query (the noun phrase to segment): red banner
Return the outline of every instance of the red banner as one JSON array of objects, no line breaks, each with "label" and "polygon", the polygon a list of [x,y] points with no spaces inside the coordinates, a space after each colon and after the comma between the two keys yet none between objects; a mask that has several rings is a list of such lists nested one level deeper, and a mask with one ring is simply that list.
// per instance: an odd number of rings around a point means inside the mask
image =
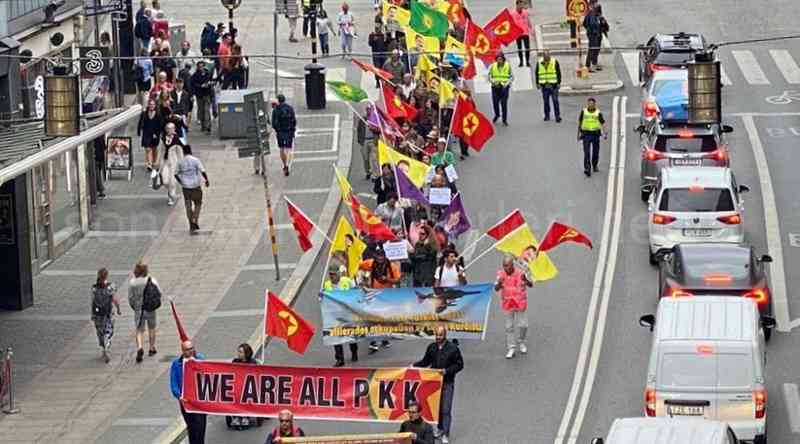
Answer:
[{"label": "red banner", "polygon": [[430,423],[437,423],[443,374],[438,370],[415,368],[346,368],[270,366],[208,361],[185,360],[182,401],[185,409],[190,412],[224,415],[274,417],[283,409],[290,409],[296,418],[311,419],[386,422],[399,422],[408,419],[407,408],[409,401],[416,400],[420,405],[423,418]]}]

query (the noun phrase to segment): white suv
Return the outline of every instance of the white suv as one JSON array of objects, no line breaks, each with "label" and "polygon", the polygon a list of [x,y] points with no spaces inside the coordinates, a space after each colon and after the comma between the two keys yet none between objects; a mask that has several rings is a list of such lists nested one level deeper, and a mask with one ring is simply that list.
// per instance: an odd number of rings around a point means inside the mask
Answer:
[{"label": "white suv", "polygon": [[746,185],[737,185],[733,172],[729,168],[711,167],[689,167],[673,168],[662,169],[648,203],[649,217],[648,222],[650,263],[657,264],[657,255],[671,249],[675,244],[697,242],[722,242],[741,243],[745,240],[742,219],[743,202],[740,194],[750,190]]}]

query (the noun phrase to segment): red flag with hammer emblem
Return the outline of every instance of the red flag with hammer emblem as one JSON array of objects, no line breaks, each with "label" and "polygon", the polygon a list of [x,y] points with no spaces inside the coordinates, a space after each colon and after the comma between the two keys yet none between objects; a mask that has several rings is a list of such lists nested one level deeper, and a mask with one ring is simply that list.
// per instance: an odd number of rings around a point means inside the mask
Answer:
[{"label": "red flag with hammer emblem", "polygon": [[478,111],[474,102],[463,94],[459,94],[456,103],[451,126],[454,134],[474,149],[479,152],[484,145],[494,134],[494,129],[492,123],[482,114]]},{"label": "red flag with hammer emblem", "polygon": [[508,45],[514,42],[526,32],[515,22],[511,12],[506,8],[485,25],[483,31],[499,45]]},{"label": "red flag with hammer emblem", "polygon": [[268,336],[286,339],[289,348],[299,354],[303,354],[315,333],[315,329],[313,325],[301,317],[289,307],[277,296],[273,293],[268,291],[266,308],[265,313],[265,332]]},{"label": "red flag with hammer emblem", "polygon": [[583,244],[589,247],[590,249],[593,248],[592,241],[585,235],[576,229],[572,227],[557,221],[553,221],[544,237],[539,245],[539,252],[545,252],[565,242],[574,242]]}]

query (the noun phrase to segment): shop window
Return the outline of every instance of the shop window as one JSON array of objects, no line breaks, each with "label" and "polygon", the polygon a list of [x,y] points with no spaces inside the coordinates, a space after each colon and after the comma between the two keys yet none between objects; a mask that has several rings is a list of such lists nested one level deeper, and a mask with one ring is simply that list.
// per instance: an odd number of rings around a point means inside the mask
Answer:
[{"label": "shop window", "polygon": [[53,237],[56,246],[80,229],[80,213],[78,179],[77,150],[70,150],[52,161],[51,175],[53,179],[50,183],[52,187],[52,215]]}]

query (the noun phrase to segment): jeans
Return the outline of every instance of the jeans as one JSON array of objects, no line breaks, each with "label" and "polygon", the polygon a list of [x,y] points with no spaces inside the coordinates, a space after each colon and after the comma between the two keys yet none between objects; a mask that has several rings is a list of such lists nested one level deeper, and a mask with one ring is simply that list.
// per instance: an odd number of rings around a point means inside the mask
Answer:
[{"label": "jeans", "polygon": [[438,427],[444,434],[449,436],[452,422],[452,414],[451,416],[454,393],[454,381],[450,382],[444,381],[442,387],[441,394],[439,418],[439,423]]},{"label": "jeans", "polygon": [[[520,37],[516,40],[516,44],[518,49],[519,65],[523,66],[523,60],[526,65],[530,66],[530,35],[525,35]],[[524,52],[522,51],[524,46]],[[522,59],[524,55],[524,60]]]},{"label": "jeans", "polygon": [[588,40],[589,48],[587,53],[586,60],[585,64],[587,68],[598,65],[598,58],[602,41],[602,34],[588,34]]},{"label": "jeans", "polygon": [[348,54],[352,53],[352,47],[353,35],[349,34],[341,33],[340,36],[341,42],[341,46],[343,54]]},{"label": "jeans", "polygon": [[584,156],[584,172],[590,172],[592,167],[597,167],[599,160],[600,138],[600,132],[592,133],[588,133],[584,132],[582,136]]},{"label": "jeans", "polygon": [[550,102],[552,99],[553,108],[556,118],[560,118],[559,90],[558,85],[542,85],[541,88],[544,106],[544,114],[545,118],[549,118],[550,114]]},{"label": "jeans", "polygon": [[308,8],[303,8],[303,21],[302,25],[303,35],[304,37],[308,37],[310,30],[311,18],[310,9]]},{"label": "jeans", "polygon": [[[528,328],[528,316],[526,311],[509,311],[505,313],[505,330],[508,350],[515,348],[518,343],[524,344]],[[518,335],[514,333],[518,331]]]},{"label": "jeans", "polygon": [[197,110],[198,118],[201,123],[202,130],[210,130],[211,126],[210,112],[209,111],[211,104],[211,97],[198,95],[196,98],[197,106]]},{"label": "jeans", "polygon": [[187,427],[189,444],[205,444],[205,438],[207,414],[193,413],[186,412],[179,400],[180,409]]},{"label": "jeans", "polygon": [[[335,361],[344,361],[344,354],[343,345],[335,345],[334,347]],[[351,358],[357,358],[358,350],[358,343],[353,342],[348,344],[349,345],[349,349],[351,353]]]},{"label": "jeans", "polygon": [[103,195],[105,190],[104,187],[104,175],[106,166],[104,161],[95,161],[96,171],[95,175],[96,183],[96,188],[98,195]]},{"label": "jeans", "polygon": [[319,40],[322,54],[324,55],[328,55],[329,53],[329,35],[326,31],[326,33],[320,33],[319,36]]},{"label": "jeans", "polygon": [[229,71],[224,74],[223,82],[221,87],[223,90],[234,89],[244,89],[244,70],[242,67]]},{"label": "jeans", "polygon": [[[377,177],[379,173],[377,162],[377,156],[376,143],[375,139],[367,139],[361,147],[361,153],[364,167],[365,175],[368,174],[372,175],[373,177]],[[368,128],[367,131],[371,131]]]},{"label": "jeans", "polygon": [[491,90],[492,94],[492,100],[495,119],[500,116],[502,111],[502,118],[503,122],[507,122],[508,99],[509,95],[510,85],[508,86],[492,86]]}]

